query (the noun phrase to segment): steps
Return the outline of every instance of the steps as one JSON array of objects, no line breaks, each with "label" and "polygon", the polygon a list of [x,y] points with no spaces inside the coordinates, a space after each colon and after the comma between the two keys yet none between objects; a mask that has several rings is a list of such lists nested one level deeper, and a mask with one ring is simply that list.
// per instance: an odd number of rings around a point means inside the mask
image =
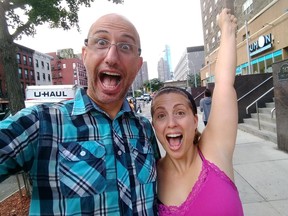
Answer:
[{"label": "steps", "polygon": [[259,129],[257,113],[252,113],[250,118],[243,119],[244,123],[239,123],[238,125],[238,129],[254,135],[277,144],[277,140],[276,119],[276,115],[275,111],[272,119],[271,111],[275,106],[275,102],[268,102],[270,103],[266,103],[266,107],[262,108],[259,108],[259,115],[260,129]]}]

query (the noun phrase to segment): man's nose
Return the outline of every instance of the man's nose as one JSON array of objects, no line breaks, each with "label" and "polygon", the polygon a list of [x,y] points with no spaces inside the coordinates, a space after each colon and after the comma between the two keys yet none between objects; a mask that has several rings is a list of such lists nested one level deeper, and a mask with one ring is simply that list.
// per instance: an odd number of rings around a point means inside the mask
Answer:
[{"label": "man's nose", "polygon": [[111,44],[107,49],[105,56],[106,62],[107,63],[110,65],[112,64],[112,65],[118,62],[119,60],[119,55],[118,51],[117,46],[116,44]]}]

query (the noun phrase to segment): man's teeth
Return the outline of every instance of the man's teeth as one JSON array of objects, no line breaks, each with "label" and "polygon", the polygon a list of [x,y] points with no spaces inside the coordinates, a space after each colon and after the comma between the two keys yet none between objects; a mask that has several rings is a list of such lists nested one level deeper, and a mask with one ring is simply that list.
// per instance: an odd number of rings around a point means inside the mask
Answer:
[{"label": "man's teeth", "polygon": [[105,75],[114,76],[119,76],[120,78],[120,75],[115,73],[108,72],[104,72]]}]

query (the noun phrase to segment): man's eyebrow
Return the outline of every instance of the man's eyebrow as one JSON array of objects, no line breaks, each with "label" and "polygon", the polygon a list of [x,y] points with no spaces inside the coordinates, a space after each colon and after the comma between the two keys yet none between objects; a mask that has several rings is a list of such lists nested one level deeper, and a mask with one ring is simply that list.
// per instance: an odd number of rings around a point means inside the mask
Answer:
[{"label": "man's eyebrow", "polygon": [[110,33],[108,31],[104,30],[97,30],[97,31],[92,34],[106,33]]},{"label": "man's eyebrow", "polygon": [[124,34],[121,36],[128,38],[130,38],[135,44],[136,42],[135,37],[132,36],[128,34]]},{"label": "man's eyebrow", "polygon": [[[135,44],[136,42],[135,36],[134,38],[132,35],[128,34],[124,33],[126,34],[122,34],[121,37],[127,38],[131,39]],[[98,30],[92,34],[95,34],[93,35],[97,34],[106,33],[110,33],[106,30]]]}]

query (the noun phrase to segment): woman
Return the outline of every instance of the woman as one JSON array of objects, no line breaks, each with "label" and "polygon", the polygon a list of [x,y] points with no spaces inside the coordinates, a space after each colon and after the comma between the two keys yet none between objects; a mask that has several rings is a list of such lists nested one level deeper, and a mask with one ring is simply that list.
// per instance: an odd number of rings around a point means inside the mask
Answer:
[{"label": "woman", "polygon": [[236,60],[236,38],[235,34],[237,26],[237,19],[231,14],[229,9],[223,9],[218,20],[218,24],[221,30],[221,41],[215,71],[215,87],[213,93],[212,106],[209,121],[201,136],[197,129],[198,119],[196,106],[191,94],[182,89],[174,87],[165,87],[159,90],[152,102],[151,112],[152,116],[152,122],[158,139],[166,151],[166,155],[157,163],[158,173],[158,183],[159,215],[200,215],[243,216],[243,210],[237,189],[234,183],[233,167],[232,160],[237,135],[238,113],[235,88],[234,87]]}]

